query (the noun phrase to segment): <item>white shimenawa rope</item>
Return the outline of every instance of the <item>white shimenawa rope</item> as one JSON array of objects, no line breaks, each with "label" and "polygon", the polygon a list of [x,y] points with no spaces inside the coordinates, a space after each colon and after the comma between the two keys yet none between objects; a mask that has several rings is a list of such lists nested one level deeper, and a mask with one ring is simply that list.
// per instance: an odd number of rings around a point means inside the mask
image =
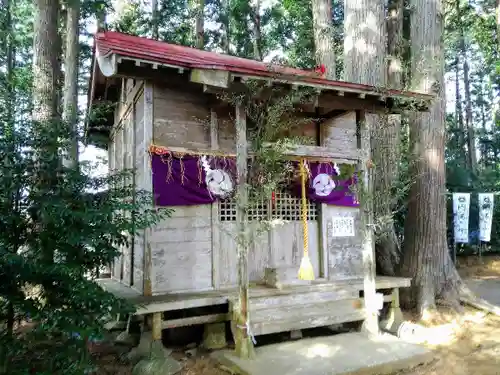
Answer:
[{"label": "white shimenawa rope", "polygon": [[334,163],[333,167],[337,176],[340,176],[340,170],[337,164],[338,163]]},{"label": "white shimenawa rope", "polygon": [[[207,177],[211,170],[211,169],[210,165],[209,165],[207,157],[204,155],[202,156],[201,156],[200,160],[202,167]],[[212,194],[210,190],[211,189],[207,189],[210,198],[212,198]]]},{"label": "white shimenawa rope", "polygon": [[251,331],[250,327],[250,323],[248,319],[246,323],[244,326],[238,325],[236,326],[241,329],[246,329],[247,333],[247,334],[251,339],[254,345],[258,344],[257,343],[255,338]]},{"label": "white shimenawa rope", "polygon": [[203,168],[206,174],[207,173],[211,170],[210,164],[209,166],[208,160],[206,156],[203,156],[199,159],[201,159],[201,163]]}]

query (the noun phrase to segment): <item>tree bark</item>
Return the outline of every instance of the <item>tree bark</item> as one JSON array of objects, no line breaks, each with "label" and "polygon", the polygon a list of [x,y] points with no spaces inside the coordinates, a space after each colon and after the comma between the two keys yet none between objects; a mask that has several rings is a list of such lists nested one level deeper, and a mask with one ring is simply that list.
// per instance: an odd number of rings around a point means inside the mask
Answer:
[{"label": "tree bark", "polygon": [[196,0],[196,24],[195,28],[196,36],[196,48],[200,49],[204,49],[205,42],[204,37],[204,13],[205,1],[203,0]]},{"label": "tree bark", "polygon": [[222,0],[222,23],[223,29],[222,46],[224,53],[229,54],[230,54],[230,5],[229,0]]},{"label": "tree bark", "polygon": [[260,16],[261,4],[260,0],[255,0],[255,3],[251,7],[252,11],[251,13],[253,21],[253,36],[254,34],[253,43],[253,49],[254,59],[261,61],[263,60],[262,42],[261,37],[262,39],[261,32],[261,18]]},{"label": "tree bark", "polygon": [[79,23],[80,5],[79,0],[73,0],[69,3],[66,15],[66,40],[64,65],[65,71],[64,78],[63,101],[63,122],[67,125],[72,137],[70,146],[68,152],[64,159],[64,163],[69,167],[76,167],[78,164],[78,83],[79,51]]},{"label": "tree bark", "polygon": [[[5,120],[6,124],[6,134],[2,135],[10,138],[8,141],[11,146],[9,151],[13,156],[16,150],[14,119],[14,106],[15,100],[14,96],[13,75],[15,57],[14,50],[12,28],[12,4],[11,0],[3,0],[2,9],[5,13],[4,17],[4,30],[5,36],[4,45],[6,49],[6,81],[5,104],[6,116]],[[14,334],[15,311],[12,301],[7,301],[6,316],[5,315],[6,328],[4,340],[4,344],[0,349],[0,374],[9,374],[10,370],[10,361],[7,348],[11,345]],[[18,211],[18,205],[20,192],[19,191],[11,195],[11,199],[8,203],[14,210]]]},{"label": "tree bark", "polygon": [[159,38],[159,34],[158,5],[158,0],[152,0],[152,38],[156,40],[160,39]]},{"label": "tree bark", "polygon": [[332,11],[331,0],[312,0],[313,25],[314,33],[314,38],[316,57],[316,61],[318,65],[324,64],[326,71],[325,78],[335,80],[336,76],[336,64],[335,53],[332,34]]},{"label": "tree bark", "polygon": [[5,39],[7,72],[6,77],[7,80],[6,85],[6,111],[8,127],[14,132],[13,124],[14,118],[14,104],[14,89],[13,80],[14,64],[15,60],[14,55],[14,45],[13,40],[14,37],[12,27],[12,4],[11,0],[5,0],[3,7],[5,12],[5,26],[4,24]]},{"label": "tree bark", "polygon": [[[386,82],[386,26],[384,4],[384,0],[352,0],[344,2],[344,29],[345,33],[344,48],[344,77],[346,81],[377,86],[384,86]],[[373,171],[365,171],[370,173],[371,178],[363,181],[368,184],[365,188],[369,195],[361,203],[364,210],[362,223],[363,239],[363,258],[365,278],[364,286],[365,304],[367,312],[367,318],[365,324],[369,331],[374,332],[378,330],[378,323],[377,312],[372,304],[375,297],[375,285],[374,281],[375,265],[371,260],[374,256],[373,225],[373,189],[370,185],[373,181]],[[373,114],[366,114],[364,119],[366,128],[370,132],[365,136],[370,137],[363,144],[364,159],[369,158],[372,149],[374,153],[385,154],[379,149],[373,149],[373,145],[378,146],[378,137],[384,136],[380,132],[380,117]],[[363,169],[369,169],[368,165],[363,162]]]},{"label": "tree bark", "polygon": [[435,309],[437,300],[441,299],[459,309],[459,296],[458,291],[461,281],[452,261],[448,249],[446,231],[446,199],[444,149],[445,151],[445,102],[444,79],[443,17],[444,10],[442,1],[411,0],[411,46],[412,50],[411,73],[411,90],[438,95],[427,112],[410,114],[410,141],[413,160],[412,168],[415,181],[410,191],[410,199],[405,227],[405,235],[403,257],[401,271],[403,275],[412,278],[412,286],[403,301],[410,307],[415,304],[424,319]]},{"label": "tree bark", "polygon": [[97,10],[96,14],[97,30],[98,32],[103,31],[106,29],[106,12],[104,6],[100,6],[102,7],[98,10]]},{"label": "tree bark", "polygon": [[[402,88],[402,16],[403,2],[399,0],[390,1],[389,16],[386,23],[384,15],[384,2],[358,0],[357,2],[345,2],[345,9],[345,80],[382,87],[389,83],[392,88]],[[377,170],[374,175],[373,200],[374,217],[376,225],[376,258],[379,272],[386,275],[394,275],[396,268],[399,263],[399,245],[395,231],[392,210],[393,204],[391,195],[386,192],[391,190],[393,183],[397,176],[400,116],[380,116],[368,114],[365,121],[370,121],[372,157]],[[386,49],[385,33],[386,27],[390,33]],[[389,63],[386,67],[386,53],[389,57]]]},{"label": "tree bark", "polygon": [[[395,230],[393,215],[394,203],[390,194],[385,193],[393,188],[394,183],[398,177],[400,129],[401,125],[401,115],[380,116],[380,126],[372,129],[372,154],[377,170],[374,180],[374,215],[377,223],[376,238],[376,259],[379,273],[391,276],[395,275],[400,259],[400,245]],[[403,85],[403,18],[404,0],[391,0],[388,7],[387,28],[387,53],[388,57],[387,76],[387,87],[395,89],[402,89]]]},{"label": "tree bark", "polygon": [[[464,26],[458,21],[459,33],[459,50],[462,57],[463,63],[464,96],[465,102],[465,121],[467,132],[468,155],[467,162],[470,171],[475,174],[477,171],[477,160],[475,140],[475,131],[473,122],[472,103],[470,88],[470,75],[464,31]],[[460,6],[460,1],[456,0],[456,6],[457,18],[460,22],[462,13]]]},{"label": "tree bark", "polygon": [[[465,130],[463,116],[462,101],[460,87],[460,59],[457,53],[455,60],[455,117],[458,127],[457,131],[458,131],[457,137],[458,143],[458,150],[465,150],[465,136],[464,138]],[[462,156],[461,158],[463,163],[464,168],[467,165],[466,158]]]},{"label": "tree bark", "polygon": [[[484,74],[479,72],[479,89],[477,93],[477,101],[479,104],[480,108],[481,128],[482,126],[483,138],[486,139],[487,137],[487,122],[485,110],[484,85]],[[487,146],[484,141],[481,150],[481,160],[486,167],[489,163],[488,158],[487,159],[488,150]]]},{"label": "tree bark", "polygon": [[59,5],[58,0],[35,0],[35,6],[33,48],[33,108],[32,117],[37,127],[50,126],[53,122],[58,120],[58,98],[57,91],[60,68],[58,58],[58,11]]}]

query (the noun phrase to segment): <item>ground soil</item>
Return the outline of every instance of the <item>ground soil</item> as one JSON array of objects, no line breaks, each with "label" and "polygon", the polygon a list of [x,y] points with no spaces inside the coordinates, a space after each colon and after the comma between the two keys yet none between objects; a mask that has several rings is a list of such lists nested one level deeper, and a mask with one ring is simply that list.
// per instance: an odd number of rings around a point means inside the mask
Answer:
[{"label": "ground soil", "polygon": [[[432,322],[421,323],[429,328],[423,343],[435,351],[435,360],[426,365],[400,372],[396,375],[500,375],[500,318],[490,316],[477,310],[467,308],[461,316],[442,310]],[[465,278],[500,278],[500,256],[489,256],[479,261],[478,257],[459,258],[458,267],[460,274]],[[198,357],[185,359],[186,365],[180,375],[228,375],[228,373],[219,368],[216,363],[208,358],[208,353],[199,352]],[[100,369],[97,375],[131,375],[131,366],[117,360],[117,356],[105,355],[99,358]],[[412,314],[407,311],[406,317],[414,321]]]}]

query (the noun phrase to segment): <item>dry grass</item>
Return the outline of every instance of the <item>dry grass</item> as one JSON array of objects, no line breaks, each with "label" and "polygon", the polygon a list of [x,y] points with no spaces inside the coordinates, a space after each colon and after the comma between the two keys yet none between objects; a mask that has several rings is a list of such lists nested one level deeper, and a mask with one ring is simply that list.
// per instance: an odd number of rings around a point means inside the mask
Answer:
[{"label": "dry grass", "polygon": [[[436,354],[436,360],[431,364],[398,373],[408,375],[500,375],[500,318],[489,315],[469,307],[462,315],[458,315],[444,311],[427,324],[425,345],[433,349]],[[460,274],[463,278],[500,278],[500,256],[491,256],[483,257],[482,261],[476,256],[458,258],[457,267]]]},{"label": "dry grass", "polygon": [[436,359],[433,363],[413,369],[401,372],[398,374],[413,375],[500,375],[500,368],[498,358],[500,354],[500,319],[488,316],[484,313],[468,308],[463,315],[443,314],[433,322],[427,325],[426,342],[423,343],[434,350]]},{"label": "dry grass", "polygon": [[459,257],[457,260],[457,268],[460,274],[464,278],[472,278],[470,277],[479,278],[500,278],[500,256],[483,256],[481,260],[478,256],[470,256],[466,257]]}]

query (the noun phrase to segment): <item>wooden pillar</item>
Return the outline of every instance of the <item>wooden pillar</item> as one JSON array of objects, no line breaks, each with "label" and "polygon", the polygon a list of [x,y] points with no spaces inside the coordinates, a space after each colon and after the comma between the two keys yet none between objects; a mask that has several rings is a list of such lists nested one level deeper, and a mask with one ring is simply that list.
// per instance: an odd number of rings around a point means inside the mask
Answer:
[{"label": "wooden pillar", "polygon": [[245,108],[241,105],[236,105],[236,158],[237,170],[236,219],[237,236],[238,272],[238,286],[239,290],[238,301],[233,312],[233,324],[235,324],[234,334],[236,354],[242,358],[252,358],[254,355],[254,349],[251,335],[249,333],[249,289],[248,266],[248,246],[249,242],[248,233],[248,188],[247,184],[248,164],[247,136],[246,117]]},{"label": "wooden pillar", "polygon": [[162,314],[161,312],[157,312],[153,314],[152,321],[152,337],[153,341],[161,341],[162,337]]},{"label": "wooden pillar", "polygon": [[[146,150],[153,141],[153,128],[154,124],[153,117],[153,84],[147,80],[144,85],[144,138],[143,140]],[[153,293],[152,278],[152,251],[150,242],[151,234],[151,228],[144,229],[144,253],[143,294],[150,297]],[[149,192],[153,192],[151,164],[149,153],[145,150],[143,158],[143,175],[142,188]]]},{"label": "wooden pillar", "polygon": [[371,334],[379,334],[378,315],[378,307],[376,301],[375,264],[375,249],[373,219],[373,209],[372,205],[373,193],[371,160],[370,135],[369,122],[365,121],[365,111],[356,111],[357,137],[358,148],[361,149],[361,159],[358,164],[359,170],[363,171],[362,184],[364,190],[361,196],[360,202],[362,219],[362,231],[363,239],[362,250],[363,264],[364,286],[364,300],[366,315],[366,319],[363,325],[363,330]]},{"label": "wooden pillar", "polygon": [[[220,232],[219,209],[219,202],[213,202],[211,209],[211,217],[212,239],[212,286],[217,290],[220,286]],[[211,150],[215,151],[219,150],[219,133],[218,135],[219,127],[217,113],[212,108],[210,115],[211,115],[210,122],[210,142]]]},{"label": "wooden pillar", "polygon": [[[126,154],[125,150],[126,146],[125,127],[125,121],[122,121],[119,126],[120,126],[118,135],[119,137],[119,141],[121,145],[120,151],[120,155],[117,156],[121,159],[120,165],[120,172],[124,171],[126,167]],[[125,245],[119,245],[120,251],[120,281],[123,282],[125,274],[124,270],[125,266],[124,264],[125,260]],[[124,178],[120,178],[120,187],[122,188],[125,186],[126,182]],[[122,210],[122,214],[125,212]]]}]

